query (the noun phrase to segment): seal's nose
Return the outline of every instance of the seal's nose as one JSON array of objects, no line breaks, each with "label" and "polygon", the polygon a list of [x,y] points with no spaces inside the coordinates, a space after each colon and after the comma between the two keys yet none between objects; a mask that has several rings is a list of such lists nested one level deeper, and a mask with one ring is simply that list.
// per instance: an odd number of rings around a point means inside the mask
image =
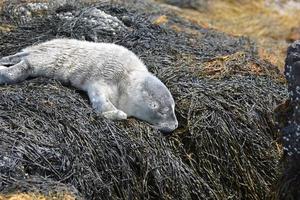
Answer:
[{"label": "seal's nose", "polygon": [[171,129],[167,127],[163,127],[165,128],[158,129],[165,135],[167,135],[171,134],[174,129]]},{"label": "seal's nose", "polygon": [[178,124],[177,119],[173,124],[166,126],[160,127],[159,129],[162,133],[167,134],[169,134],[173,131],[178,127]]}]

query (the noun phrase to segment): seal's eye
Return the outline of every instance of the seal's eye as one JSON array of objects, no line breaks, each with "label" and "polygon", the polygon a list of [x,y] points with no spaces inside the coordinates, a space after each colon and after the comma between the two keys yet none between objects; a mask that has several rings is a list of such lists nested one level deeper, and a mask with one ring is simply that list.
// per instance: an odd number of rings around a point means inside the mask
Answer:
[{"label": "seal's eye", "polygon": [[149,105],[152,109],[156,109],[160,106],[159,105],[157,102],[153,101],[154,102],[150,102]]}]

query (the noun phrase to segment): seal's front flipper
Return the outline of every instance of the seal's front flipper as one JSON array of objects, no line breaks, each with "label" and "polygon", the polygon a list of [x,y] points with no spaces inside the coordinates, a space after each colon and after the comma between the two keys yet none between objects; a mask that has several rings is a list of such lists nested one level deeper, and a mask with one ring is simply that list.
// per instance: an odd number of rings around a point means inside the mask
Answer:
[{"label": "seal's front flipper", "polygon": [[103,112],[102,114],[105,118],[113,120],[122,120],[127,119],[127,114],[120,110],[115,110],[111,111]]},{"label": "seal's front flipper", "polygon": [[102,114],[105,118],[113,120],[120,120],[127,119],[127,114],[122,111],[117,109],[107,97],[104,92],[107,90],[106,87],[100,84],[95,83],[90,85],[87,91],[93,108],[98,112]]},{"label": "seal's front flipper", "polygon": [[29,55],[29,53],[27,52],[21,52],[10,56],[2,57],[0,60],[0,65],[5,66],[11,66],[16,64],[22,61],[25,57]]},{"label": "seal's front flipper", "polygon": [[24,60],[22,60],[22,61],[10,67],[5,67],[0,65],[0,84],[6,84],[4,83],[10,84],[22,81],[29,77],[32,73],[32,69],[28,62],[27,62]]}]

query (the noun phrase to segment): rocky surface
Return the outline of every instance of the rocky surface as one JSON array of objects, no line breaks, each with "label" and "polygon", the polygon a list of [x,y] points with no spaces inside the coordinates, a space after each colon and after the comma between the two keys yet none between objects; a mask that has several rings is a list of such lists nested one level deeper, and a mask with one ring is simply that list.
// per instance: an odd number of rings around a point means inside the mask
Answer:
[{"label": "rocky surface", "polygon": [[269,199],[279,174],[280,151],[275,142],[278,136],[272,114],[276,105],[287,97],[287,91],[277,67],[266,60],[260,59],[255,42],[245,37],[234,36],[204,27],[180,17],[166,7],[152,1],[102,2],[96,4],[78,5],[64,5],[50,7],[44,15],[36,15],[20,25],[21,18],[12,18],[7,15],[11,10],[5,10],[0,21],[13,27],[10,31],[0,31],[0,56],[12,54],[29,45],[59,37],[77,38],[97,42],[112,42],[125,46],[133,51],[143,60],[150,70],[164,82],[170,90],[176,102],[176,113],[179,120],[179,128],[170,136],[166,137],[143,122],[133,119],[120,122],[114,122],[104,119],[92,110],[85,94],[52,80],[40,78],[13,85],[0,86],[0,193],[10,194],[17,191],[47,193],[52,192],[68,192],[79,198],[92,199],[225,199]]},{"label": "rocky surface", "polygon": [[290,45],[287,51],[287,55],[285,67],[285,74],[288,84],[289,97],[287,101],[276,109],[275,115],[277,119],[279,130],[281,133],[281,139],[283,146],[284,156],[283,154],[282,164],[283,168],[281,177],[278,182],[278,199],[298,199],[300,195],[299,189],[300,181],[300,140],[300,83],[299,79],[300,75],[300,41],[297,41]]}]

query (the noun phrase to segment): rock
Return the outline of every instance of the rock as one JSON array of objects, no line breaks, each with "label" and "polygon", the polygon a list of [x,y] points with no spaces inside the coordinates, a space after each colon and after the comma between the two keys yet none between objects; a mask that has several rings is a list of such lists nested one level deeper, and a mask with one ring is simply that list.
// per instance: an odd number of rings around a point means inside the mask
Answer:
[{"label": "rock", "polygon": [[[88,34],[87,38],[88,37],[94,41],[98,41],[98,37],[102,34],[114,35],[118,32],[126,31],[127,29],[123,22],[118,19],[118,18],[108,14],[101,10],[94,7],[91,8],[85,9],[78,13],[68,11],[66,12],[61,12],[56,15],[61,19],[65,21],[64,25],[67,27],[79,26],[84,29]],[[86,36],[83,37],[86,38]]]},{"label": "rock", "polygon": [[277,186],[277,199],[289,199],[293,200],[299,199],[300,193],[300,41],[296,41],[288,47],[285,68],[285,75],[288,83],[288,87],[289,97],[287,101],[279,106],[275,113],[275,117],[277,114],[277,123],[279,127],[281,134],[281,141],[283,145],[283,150],[284,154],[282,160],[283,170]]},{"label": "rock", "polygon": [[[74,187],[86,199],[165,199],[224,199],[229,198],[250,200],[267,198],[271,191],[271,186],[277,178],[279,154],[274,142],[273,122],[271,116],[274,105],[286,98],[285,86],[267,73],[260,74],[250,73],[245,63],[251,63],[249,69],[271,69],[258,57],[256,44],[248,38],[233,36],[197,25],[180,17],[172,10],[166,13],[167,5],[162,9],[159,4],[149,0],[128,0],[117,3],[90,5],[86,7],[71,6],[49,11],[46,15],[40,18],[34,18],[23,26],[18,26],[9,33],[0,32],[0,56],[15,53],[27,46],[54,38],[64,37],[116,43],[133,51],[142,59],[151,72],[158,76],[169,88],[176,101],[176,110],[181,126],[169,137],[165,137],[145,123],[134,119],[118,122],[106,120],[93,111],[86,95],[52,80],[42,79],[31,79],[19,84],[0,86],[0,193],[13,190],[16,185],[23,191],[32,191],[33,187],[38,191],[52,193],[52,184],[63,183],[69,192]],[[210,62],[216,68],[231,69],[235,72],[215,79],[199,72]],[[38,183],[32,183],[33,177]],[[174,26],[181,30],[175,31]]]},{"label": "rock", "polygon": [[42,15],[44,13],[48,10],[48,3],[26,3],[28,4],[10,5],[12,6],[11,8],[12,16],[13,16],[18,19],[21,24],[24,24],[32,20],[33,17],[36,16]]}]

